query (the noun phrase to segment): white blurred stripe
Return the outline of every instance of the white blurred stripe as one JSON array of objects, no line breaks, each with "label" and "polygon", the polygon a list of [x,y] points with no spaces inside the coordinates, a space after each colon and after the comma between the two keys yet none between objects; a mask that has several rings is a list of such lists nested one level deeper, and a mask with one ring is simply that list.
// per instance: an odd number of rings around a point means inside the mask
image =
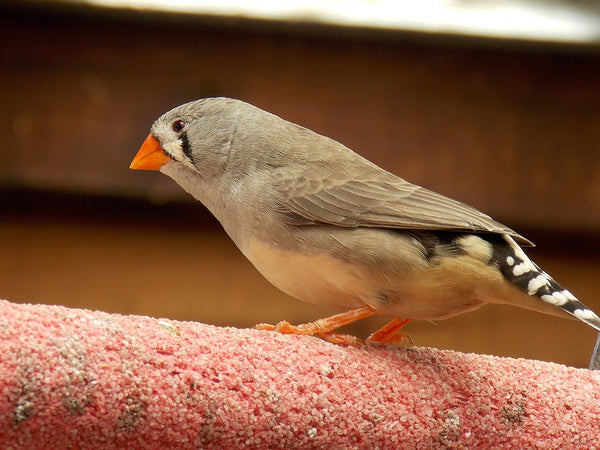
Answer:
[{"label": "white blurred stripe", "polygon": [[[471,1],[449,0],[247,0],[84,0],[80,2],[106,7],[142,9],[211,15],[246,17],[256,19],[301,21],[341,25],[439,33],[461,34],[504,38],[579,43],[600,43],[600,8],[576,7],[577,2],[542,2],[523,0],[489,0]],[[69,0],[72,4],[78,0]]]}]

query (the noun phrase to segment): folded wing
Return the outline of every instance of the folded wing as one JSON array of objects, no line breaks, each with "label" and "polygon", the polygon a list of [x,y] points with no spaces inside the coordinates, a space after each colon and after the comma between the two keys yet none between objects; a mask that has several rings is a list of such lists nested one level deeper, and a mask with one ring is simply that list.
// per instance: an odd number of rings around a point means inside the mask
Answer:
[{"label": "folded wing", "polygon": [[277,211],[286,216],[287,223],[297,225],[328,224],[346,227],[376,227],[409,230],[420,230],[495,233],[511,235],[520,245],[533,246],[531,242],[514,231],[474,208],[467,205],[408,182],[373,165],[373,168],[360,175],[333,176],[328,170],[305,172],[279,181],[285,197],[276,206]]}]

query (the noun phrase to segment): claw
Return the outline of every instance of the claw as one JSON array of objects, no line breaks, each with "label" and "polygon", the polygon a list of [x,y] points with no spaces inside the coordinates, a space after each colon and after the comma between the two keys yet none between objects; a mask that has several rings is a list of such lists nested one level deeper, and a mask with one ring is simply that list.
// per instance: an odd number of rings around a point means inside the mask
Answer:
[{"label": "claw", "polygon": [[365,343],[363,340],[354,336],[334,333],[320,333],[316,335],[322,339],[333,344],[346,346],[358,348],[360,347],[364,347]]},{"label": "claw", "polygon": [[263,323],[261,323],[254,326],[254,329],[268,331],[275,331],[275,326],[271,324]]}]

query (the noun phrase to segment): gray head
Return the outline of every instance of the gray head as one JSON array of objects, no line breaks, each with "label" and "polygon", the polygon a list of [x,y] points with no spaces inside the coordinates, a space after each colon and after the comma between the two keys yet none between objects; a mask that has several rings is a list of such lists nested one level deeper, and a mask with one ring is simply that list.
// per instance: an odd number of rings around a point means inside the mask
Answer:
[{"label": "gray head", "polygon": [[227,98],[219,97],[197,100],[184,104],[173,109],[164,114],[155,121],[151,128],[151,133],[160,143],[163,150],[176,164],[180,164],[206,177],[221,172],[230,156],[232,140],[240,120],[247,121],[264,112],[244,102]]}]

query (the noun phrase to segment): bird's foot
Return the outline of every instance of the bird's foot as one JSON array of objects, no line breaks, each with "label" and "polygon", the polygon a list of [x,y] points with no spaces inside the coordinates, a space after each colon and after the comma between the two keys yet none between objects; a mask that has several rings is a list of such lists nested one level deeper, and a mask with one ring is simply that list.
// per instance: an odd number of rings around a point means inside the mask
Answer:
[{"label": "bird's foot", "polygon": [[304,324],[295,326],[286,321],[282,321],[275,325],[267,324],[257,324],[254,329],[278,332],[284,334],[292,334],[301,335],[316,336],[326,341],[334,344],[355,347],[359,347],[364,345],[364,341],[354,336],[329,332],[315,332],[312,326],[315,323]]},{"label": "bird's foot", "polygon": [[282,321],[275,325],[265,324],[259,324],[254,327],[260,330],[273,331],[285,334],[315,335],[329,342],[341,345],[356,346],[362,345],[363,341],[356,337],[347,335],[332,333],[333,330],[370,316],[376,314],[376,310],[368,306],[364,306],[346,312],[305,324],[293,325],[286,321]]},{"label": "bird's foot", "polygon": [[361,339],[357,337],[350,335],[334,333],[320,333],[315,335],[328,342],[338,345],[353,347],[357,348],[365,346],[365,342]]},{"label": "bird's foot", "polygon": [[369,336],[366,341],[367,343],[398,344],[403,345],[407,340],[411,345],[413,342],[411,336],[406,333],[398,331],[411,321],[410,319],[395,318],[389,323]]},{"label": "bird's foot", "polygon": [[291,334],[308,335],[313,334],[309,332],[305,332],[305,330],[300,328],[302,326],[295,326],[286,321],[282,321],[274,325],[265,323],[257,324],[254,328],[258,330],[271,331],[278,332],[284,334]]}]

